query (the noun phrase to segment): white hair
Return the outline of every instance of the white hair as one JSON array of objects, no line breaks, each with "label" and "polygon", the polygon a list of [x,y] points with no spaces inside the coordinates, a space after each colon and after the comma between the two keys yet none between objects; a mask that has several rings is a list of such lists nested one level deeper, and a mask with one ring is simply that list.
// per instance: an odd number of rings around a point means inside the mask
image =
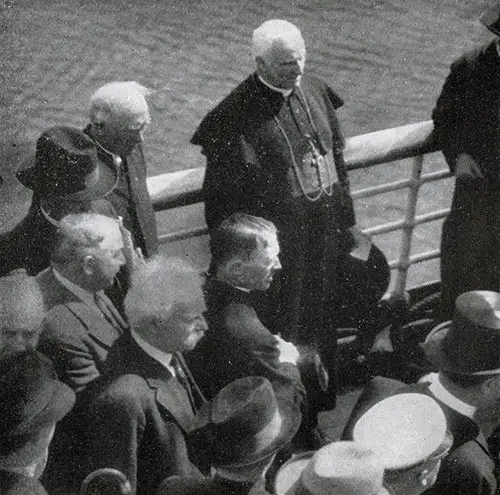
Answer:
[{"label": "white hair", "polygon": [[133,274],[130,287],[124,302],[125,312],[131,327],[136,330],[147,330],[149,325],[167,317],[171,313],[175,306],[188,300],[197,294],[202,298],[202,279],[195,268],[183,260],[178,258],[158,256],[147,261],[144,267],[140,268]]},{"label": "white hair", "polygon": [[252,40],[252,55],[254,59],[265,56],[276,42],[284,41],[298,43],[305,48],[305,44],[300,30],[293,24],[285,20],[273,19],[265,22],[254,30]]},{"label": "white hair", "polygon": [[147,110],[147,105],[146,98],[151,92],[148,88],[134,81],[122,81],[118,82],[111,82],[106,84],[95,91],[90,100],[90,110],[89,115],[92,123],[105,123],[113,117],[127,116],[136,112]]},{"label": "white hair", "polygon": [[97,213],[79,213],[65,216],[60,222],[58,232],[58,241],[51,257],[52,261],[59,264],[65,264],[75,260],[85,253],[92,250],[99,249],[104,240],[112,236],[117,236],[121,235],[118,223],[116,219]]}]

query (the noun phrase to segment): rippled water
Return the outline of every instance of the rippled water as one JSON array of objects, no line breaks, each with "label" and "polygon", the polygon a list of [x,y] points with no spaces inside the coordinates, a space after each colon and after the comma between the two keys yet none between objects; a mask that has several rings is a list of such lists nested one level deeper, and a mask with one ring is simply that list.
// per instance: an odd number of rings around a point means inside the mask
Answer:
[{"label": "rippled water", "polygon": [[[486,5],[484,1],[440,0],[186,0],[171,1],[151,0],[30,0],[0,0],[0,104],[2,108],[0,170],[7,180],[2,189],[3,228],[8,227],[19,210],[15,205],[25,203],[29,197],[21,189],[13,187],[12,171],[26,160],[25,149],[33,151],[36,138],[46,127],[57,124],[85,126],[88,96],[100,85],[111,80],[137,80],[155,90],[151,101],[153,121],[146,135],[150,174],[204,165],[199,150],[189,144],[189,138],[203,115],[253,69],[249,46],[252,29],[268,18],[285,18],[297,24],[303,32],[308,48],[307,70],[326,79],[347,102],[339,114],[347,136],[430,118],[430,113],[452,60],[465,50],[490,39],[488,32],[476,19]],[[387,195],[374,206],[368,203],[358,205],[360,222],[367,225],[377,218],[389,220],[401,214],[404,195]],[[398,175],[402,165],[392,165],[381,170],[353,173],[353,185],[357,187]],[[445,207],[449,202],[449,192],[442,188],[425,193],[420,208]],[[435,247],[440,230],[437,224],[425,232],[417,232],[417,246]],[[393,255],[395,240],[381,238],[378,242]],[[432,167],[443,165],[437,154],[430,161]]]}]

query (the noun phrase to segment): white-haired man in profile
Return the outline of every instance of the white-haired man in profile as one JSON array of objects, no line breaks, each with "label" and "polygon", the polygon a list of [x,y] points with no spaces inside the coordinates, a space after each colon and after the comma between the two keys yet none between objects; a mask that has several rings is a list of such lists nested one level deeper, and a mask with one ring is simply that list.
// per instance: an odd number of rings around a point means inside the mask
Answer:
[{"label": "white-haired man in profile", "polygon": [[134,81],[109,82],[96,90],[90,100],[90,124],[83,130],[97,145],[99,158],[112,169],[118,168],[119,176],[117,185],[107,198],[112,204],[117,214],[122,217],[126,228],[131,232],[135,246],[140,248],[145,256],[154,255],[158,249],[156,220],[147,188],[146,179],[147,172],[143,148],[143,133],[150,120],[149,110],[146,98],[150,92],[147,88]]},{"label": "white-haired man in profile", "polygon": [[201,146],[207,162],[204,184],[205,214],[207,225],[212,233],[231,213],[242,212],[264,218],[274,223],[279,233],[282,269],[270,288],[267,307],[268,312],[267,325],[274,334],[286,330],[284,338],[295,343],[319,343],[324,361],[330,372],[333,385],[336,366],[336,328],[345,326],[372,330],[377,301],[384,293],[388,280],[387,263],[382,253],[368,244],[361,261],[354,267],[350,254],[354,239],[351,229],[356,221],[349,190],[347,172],[342,156],[344,141],[336,113],[344,102],[324,81],[304,73],[306,58],[305,42],[299,29],[289,21],[274,19],[263,23],[253,32],[252,51],[256,70],[205,116],[192,138],[191,143]]},{"label": "white-haired man in profile", "polygon": [[136,495],[153,495],[164,478],[172,475],[189,476],[202,476],[188,458],[185,435],[190,429],[197,410],[205,401],[185,364],[180,352],[193,349],[205,333],[207,326],[203,315],[206,310],[202,289],[202,280],[195,269],[180,259],[159,257],[151,260],[135,274],[125,301],[125,310],[132,330],[118,339],[109,354],[106,363],[106,374],[95,386],[92,399],[83,419],[85,423],[86,452],[82,457],[88,464],[82,476],[102,467],[116,468],[126,475]]}]

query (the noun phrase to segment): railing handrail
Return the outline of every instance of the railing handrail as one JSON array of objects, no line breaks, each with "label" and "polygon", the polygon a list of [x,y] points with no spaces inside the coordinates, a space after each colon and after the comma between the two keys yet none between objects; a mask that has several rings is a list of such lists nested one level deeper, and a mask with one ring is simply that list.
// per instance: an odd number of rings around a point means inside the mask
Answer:
[{"label": "railing handrail", "polygon": [[[358,169],[438,151],[438,147],[433,136],[433,124],[431,120],[382,130],[347,138],[344,156],[348,171]],[[148,178],[148,187],[155,210],[158,211],[203,202],[202,189],[201,191],[205,168],[199,167],[179,171],[161,174]]]}]

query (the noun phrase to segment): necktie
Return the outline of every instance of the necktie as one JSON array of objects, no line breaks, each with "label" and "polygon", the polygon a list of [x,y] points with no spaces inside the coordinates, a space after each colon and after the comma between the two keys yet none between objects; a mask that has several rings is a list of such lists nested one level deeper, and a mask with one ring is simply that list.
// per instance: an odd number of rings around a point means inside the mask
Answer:
[{"label": "necktie", "polygon": [[181,385],[187,393],[190,403],[194,411],[196,411],[196,406],[194,398],[193,393],[189,379],[181,363],[182,359],[177,357],[179,356],[175,355],[172,358],[170,363],[175,372],[176,379]]},{"label": "necktie", "polygon": [[114,307],[109,299],[103,294],[96,292],[94,295],[94,300],[97,306],[107,321],[121,334],[127,327],[127,325],[119,313]]}]

